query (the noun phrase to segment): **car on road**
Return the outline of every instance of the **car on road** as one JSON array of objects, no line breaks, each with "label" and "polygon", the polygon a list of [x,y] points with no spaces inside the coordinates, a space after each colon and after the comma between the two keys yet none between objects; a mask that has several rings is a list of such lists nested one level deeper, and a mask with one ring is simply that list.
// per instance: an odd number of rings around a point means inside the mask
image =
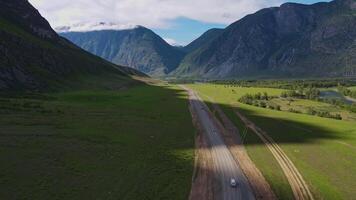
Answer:
[{"label": "car on road", "polygon": [[237,187],[237,183],[236,179],[232,178],[230,180],[230,186],[234,188]]}]

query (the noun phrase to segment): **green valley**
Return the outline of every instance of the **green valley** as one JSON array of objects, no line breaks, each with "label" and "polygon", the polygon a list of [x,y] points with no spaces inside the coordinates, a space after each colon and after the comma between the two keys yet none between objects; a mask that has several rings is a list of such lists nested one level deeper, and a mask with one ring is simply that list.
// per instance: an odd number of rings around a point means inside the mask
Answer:
[{"label": "green valley", "polygon": [[[240,134],[245,138],[244,143],[250,156],[269,182],[277,195],[281,199],[293,199],[293,195],[286,179],[272,155],[262,142],[250,129],[246,128],[239,118],[235,115],[234,110],[237,110],[242,113],[270,135],[286,153],[298,168],[310,186],[313,194],[318,199],[351,199],[356,195],[354,190],[355,186],[355,181],[356,161],[355,153],[356,141],[356,131],[355,120],[337,120],[324,118],[302,114],[274,110],[241,103],[237,100],[247,94],[267,93],[271,95],[281,95],[284,90],[279,89],[244,87],[234,86],[227,84],[196,84],[188,86],[199,92],[199,93],[208,104],[217,103],[225,112],[240,130]],[[299,100],[290,105],[295,107],[306,106],[321,107],[324,109],[336,110],[322,102]],[[282,111],[285,103],[281,103]]]},{"label": "green valley", "polygon": [[127,199],[185,199],[189,196],[193,168],[194,150],[194,131],[187,105],[186,94],[176,87],[162,84],[148,85],[143,84],[126,89],[109,91],[105,90],[82,90],[70,92],[5,96],[0,97],[0,163],[0,199],[90,199],[94,197],[98,199],[116,199],[121,196]]},{"label": "green valley", "polygon": [[0,200],[184,200],[275,200],[279,199],[312,200],[353,200],[356,195],[356,0],[294,0],[290,3],[283,1],[248,1],[244,0],[224,1],[215,0],[209,1],[131,1],[89,0],[83,1],[49,0],[0,0]]}]

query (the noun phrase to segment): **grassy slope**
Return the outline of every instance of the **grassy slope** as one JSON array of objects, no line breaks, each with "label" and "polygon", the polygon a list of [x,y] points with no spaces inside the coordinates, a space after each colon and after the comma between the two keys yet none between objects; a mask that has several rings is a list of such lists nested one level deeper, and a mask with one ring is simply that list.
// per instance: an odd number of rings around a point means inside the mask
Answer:
[{"label": "grassy slope", "polygon": [[187,107],[186,94],[171,87],[161,87],[142,85],[123,91],[87,91],[69,92],[21,98],[0,98],[0,188],[0,199],[133,199],[186,199],[189,193],[192,173],[194,140],[194,131]]},{"label": "grassy slope", "polygon": [[[293,113],[274,111],[241,104],[237,103],[237,99],[242,95],[246,93],[250,93],[267,91],[271,95],[279,94],[282,90],[270,89],[242,88],[231,88],[223,86],[209,85],[192,85],[191,87],[214,98],[225,110],[230,117],[239,125],[239,121],[231,112],[231,107],[238,106],[240,110],[259,126],[268,132],[279,144],[296,165],[310,186],[314,194],[317,199],[351,199],[355,196],[356,162],[356,127],[354,122],[341,121]],[[248,134],[246,139],[247,149],[251,157],[266,177],[278,195],[283,199],[291,198],[291,193],[285,178],[281,174],[275,167],[276,163],[268,151],[255,136]],[[240,130],[242,126],[240,123]]]}]

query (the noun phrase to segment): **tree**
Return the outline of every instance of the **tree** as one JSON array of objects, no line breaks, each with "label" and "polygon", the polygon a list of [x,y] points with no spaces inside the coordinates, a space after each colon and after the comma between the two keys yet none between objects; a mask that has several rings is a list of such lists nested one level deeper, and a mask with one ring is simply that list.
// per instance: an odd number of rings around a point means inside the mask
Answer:
[{"label": "tree", "polygon": [[268,100],[269,99],[268,96],[267,92],[264,92],[262,98],[261,96],[262,100]]}]

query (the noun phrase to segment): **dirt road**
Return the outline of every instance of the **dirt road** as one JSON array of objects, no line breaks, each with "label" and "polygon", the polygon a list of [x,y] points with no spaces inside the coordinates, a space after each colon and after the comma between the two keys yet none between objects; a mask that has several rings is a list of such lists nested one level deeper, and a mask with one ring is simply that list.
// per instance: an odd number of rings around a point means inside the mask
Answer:
[{"label": "dirt road", "polygon": [[[189,92],[189,99],[192,110],[195,114],[197,119],[202,127],[210,147],[211,156],[213,161],[214,168],[214,172],[219,182],[220,197],[215,198],[217,199],[232,200],[232,199],[236,200],[240,199],[245,200],[255,199],[253,192],[250,186],[248,181],[237,162],[234,159],[224,142],[220,135],[222,134],[217,124],[218,123],[211,113],[206,105],[194,91],[184,86],[180,86]],[[231,177],[237,180],[237,187],[231,187],[230,182]]]},{"label": "dirt road", "polygon": [[281,167],[284,173],[288,180],[293,192],[295,199],[302,200],[314,200],[313,196],[308,186],[299,172],[292,162],[284,152],[272,138],[268,134],[258,127],[239,112],[235,111],[236,115],[243,121],[245,125],[253,131],[265,144],[271,152]]},{"label": "dirt road", "polygon": [[261,200],[273,200],[277,199],[275,195],[270,186],[260,171],[255,165],[249,156],[243,144],[243,140],[238,129],[235,125],[225,114],[221,108],[218,104],[213,104],[213,108],[214,112],[218,115],[223,125],[225,130],[222,136],[226,144],[229,148],[231,153],[235,159],[240,165],[250,184],[254,192],[256,199]]}]

